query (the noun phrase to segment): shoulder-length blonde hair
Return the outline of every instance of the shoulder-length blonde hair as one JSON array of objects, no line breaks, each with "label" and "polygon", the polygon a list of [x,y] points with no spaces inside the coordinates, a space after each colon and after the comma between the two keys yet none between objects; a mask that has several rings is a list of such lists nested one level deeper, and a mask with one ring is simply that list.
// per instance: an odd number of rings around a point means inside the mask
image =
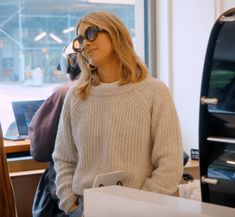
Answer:
[{"label": "shoulder-length blonde hair", "polygon": [[[134,83],[145,79],[148,73],[146,65],[142,61],[137,55],[134,48],[131,36],[128,30],[118,17],[108,12],[95,12],[88,14],[81,18],[76,27],[76,32],[78,32],[79,27],[81,23],[87,23],[98,27],[104,30],[110,36],[114,51],[116,56],[120,62],[120,79],[119,84],[122,85],[129,83]],[[100,82],[98,74],[98,69],[92,67],[88,64],[86,59],[80,54],[78,54],[78,59],[81,70],[80,78],[79,78],[77,86],[74,91],[74,94],[79,96],[81,99],[85,99],[88,96],[90,87],[92,85],[98,85]]]}]

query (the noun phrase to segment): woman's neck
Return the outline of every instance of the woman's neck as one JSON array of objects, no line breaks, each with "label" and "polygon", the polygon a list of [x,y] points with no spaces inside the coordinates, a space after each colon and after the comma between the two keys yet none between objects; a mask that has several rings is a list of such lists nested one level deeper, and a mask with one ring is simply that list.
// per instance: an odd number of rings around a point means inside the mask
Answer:
[{"label": "woman's neck", "polygon": [[120,80],[120,62],[116,60],[113,60],[106,64],[99,67],[98,66],[98,71],[99,77],[101,81],[102,82],[107,83],[111,83]]}]

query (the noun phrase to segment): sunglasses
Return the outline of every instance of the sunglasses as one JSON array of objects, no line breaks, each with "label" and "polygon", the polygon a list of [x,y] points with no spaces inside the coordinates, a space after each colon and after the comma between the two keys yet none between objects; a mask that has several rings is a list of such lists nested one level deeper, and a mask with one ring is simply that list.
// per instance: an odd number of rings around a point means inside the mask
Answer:
[{"label": "sunglasses", "polygon": [[80,35],[78,36],[74,39],[72,45],[73,43],[73,48],[75,52],[77,52],[81,53],[83,50],[83,45],[82,47],[84,39],[88,40],[90,42],[94,41],[97,37],[99,32],[102,32],[106,30],[100,29],[96,26],[91,26],[89,27],[85,30],[85,32],[84,36]]}]

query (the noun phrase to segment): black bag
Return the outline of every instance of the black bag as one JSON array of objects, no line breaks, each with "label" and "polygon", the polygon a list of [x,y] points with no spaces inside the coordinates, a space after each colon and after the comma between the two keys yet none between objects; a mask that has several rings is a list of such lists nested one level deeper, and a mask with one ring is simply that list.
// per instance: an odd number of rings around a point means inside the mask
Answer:
[{"label": "black bag", "polygon": [[69,217],[63,211],[59,209],[58,204],[58,198],[56,197],[55,190],[55,186],[54,182],[55,178],[55,173],[53,165],[51,164],[44,172],[41,177],[36,190],[32,208],[32,216],[35,217]]}]

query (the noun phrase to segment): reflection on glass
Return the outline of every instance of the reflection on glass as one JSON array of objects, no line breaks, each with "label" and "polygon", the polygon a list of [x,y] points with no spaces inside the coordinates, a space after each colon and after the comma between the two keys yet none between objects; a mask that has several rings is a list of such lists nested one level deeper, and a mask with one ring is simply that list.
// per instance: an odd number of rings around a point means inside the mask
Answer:
[{"label": "reflection on glass", "polygon": [[225,23],[222,27],[219,34],[217,39],[214,53],[209,86],[209,91],[208,96],[211,98],[218,98],[218,105],[209,105],[208,108],[210,111],[219,112],[224,112],[228,113],[235,112],[235,22],[231,23]]},{"label": "reflection on glass", "polygon": [[234,144],[230,144],[225,146],[224,151],[219,154],[219,156],[215,157],[212,162],[209,166],[207,172],[208,177],[213,178],[225,179],[230,180],[235,180],[235,166],[234,162],[235,158],[235,148]]}]

